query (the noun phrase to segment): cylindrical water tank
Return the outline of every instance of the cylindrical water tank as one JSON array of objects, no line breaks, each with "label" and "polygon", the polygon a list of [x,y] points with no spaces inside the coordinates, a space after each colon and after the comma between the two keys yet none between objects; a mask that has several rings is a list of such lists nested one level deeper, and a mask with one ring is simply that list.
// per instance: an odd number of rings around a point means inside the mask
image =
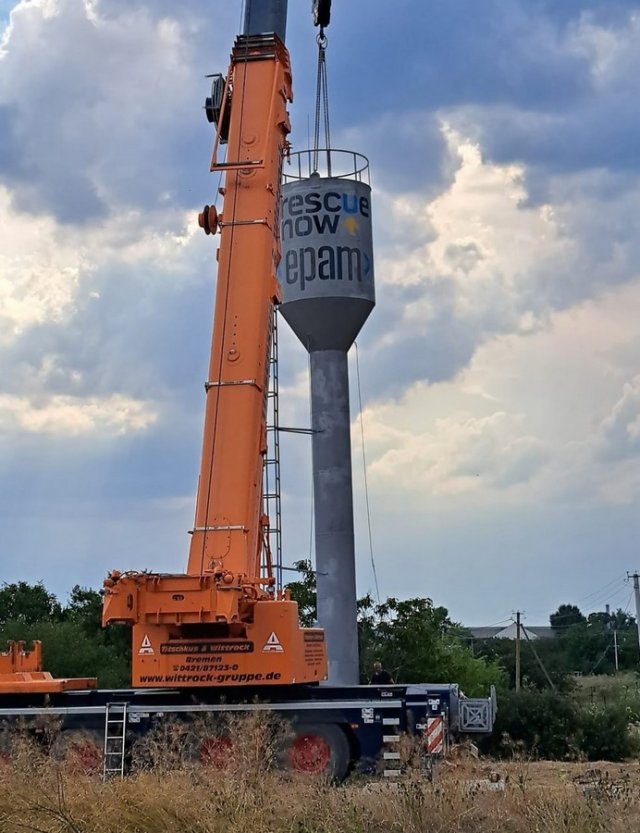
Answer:
[{"label": "cylindrical water tank", "polygon": [[339,170],[348,169],[349,173],[327,176],[312,173],[305,176],[302,172],[301,154],[297,154],[299,176],[287,172],[282,190],[281,225],[282,258],[279,272],[283,293],[282,313],[307,350],[330,349],[348,350],[375,304],[371,208],[371,191],[368,181],[368,162],[361,155],[340,151],[330,151],[333,168],[345,157],[346,161]]}]

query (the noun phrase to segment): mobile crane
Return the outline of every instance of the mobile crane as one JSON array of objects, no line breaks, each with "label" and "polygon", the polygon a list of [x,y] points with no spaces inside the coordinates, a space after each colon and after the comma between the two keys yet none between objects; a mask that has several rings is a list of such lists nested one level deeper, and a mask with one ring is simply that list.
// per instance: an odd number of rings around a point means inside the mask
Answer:
[{"label": "mobile crane", "polygon": [[[315,683],[327,677],[323,630],[299,627],[297,604],[285,594],[276,595],[268,542],[269,520],[263,513],[263,471],[267,445],[267,391],[274,308],[282,296],[276,273],[280,258],[279,225],[280,186],[290,124],[286,108],[292,97],[290,58],[278,31],[284,36],[286,2],[275,3],[249,4],[248,31],[262,27],[264,12],[272,7],[269,34],[245,34],[236,40],[226,81],[218,84],[220,102],[210,102],[218,126],[210,170],[225,173],[223,214],[207,205],[198,220],[206,233],[220,232],[214,327],[206,395],[205,428],[194,525],[186,575],[111,572],[105,583],[103,624],[116,622],[133,625],[133,684],[140,687],[263,684]],[[221,142],[228,146],[228,162],[217,159]],[[318,13],[329,4],[316,3]]]},{"label": "mobile crane", "polygon": [[[104,775],[124,773],[129,736],[145,733],[161,715],[188,722],[195,714],[262,709],[280,714],[293,723],[288,760],[294,769],[325,773],[341,780],[353,766],[369,772],[382,757],[388,774],[398,774],[396,745],[402,732],[425,737],[428,751],[440,751],[446,732],[490,732],[495,709],[493,699],[468,700],[452,685],[333,687],[316,685],[326,677],[326,654],[322,629],[299,627],[297,606],[286,592],[276,592],[268,543],[269,520],[263,512],[262,478],[266,444],[267,388],[274,310],[281,296],[276,272],[280,256],[279,229],[280,186],[290,126],[286,106],[292,99],[292,76],[285,40],[287,0],[247,0],[244,33],[236,39],[227,76],[215,76],[205,111],[217,128],[210,169],[225,174],[223,213],[208,204],[198,218],[205,234],[220,233],[214,326],[206,394],[205,427],[194,525],[185,575],[111,571],[104,585],[103,624],[121,623],[132,627],[133,653],[132,688],[122,691],[96,690],[94,679],[58,680],[41,671],[39,644],[29,654],[19,642],[0,658],[0,745],[14,721],[20,718],[36,731],[43,717],[58,716],[67,739],[79,729],[93,734],[102,751]],[[322,28],[329,23],[331,0],[312,0],[314,23]],[[227,144],[228,159],[219,161],[220,145]]]}]

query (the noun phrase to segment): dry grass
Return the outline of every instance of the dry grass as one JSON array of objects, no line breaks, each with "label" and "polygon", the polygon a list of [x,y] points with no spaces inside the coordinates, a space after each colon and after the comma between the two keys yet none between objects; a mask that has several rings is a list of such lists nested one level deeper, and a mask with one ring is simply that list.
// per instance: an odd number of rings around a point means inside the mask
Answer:
[{"label": "dry grass", "polygon": [[189,735],[168,725],[159,728],[139,753],[140,765],[131,777],[102,784],[98,777],[80,774],[21,738],[14,745],[11,761],[0,765],[0,833],[255,833],[626,833],[640,828],[640,790],[637,779],[626,779],[604,771],[583,769],[581,778],[570,771],[563,777],[549,775],[543,783],[527,762],[516,762],[500,772],[507,779],[504,790],[491,789],[491,762],[464,762],[441,767],[433,783],[426,782],[415,770],[396,783],[355,778],[338,788],[315,778],[289,776],[276,770],[279,726],[251,717],[224,730],[234,732],[234,752],[224,769],[198,766],[189,753]]}]

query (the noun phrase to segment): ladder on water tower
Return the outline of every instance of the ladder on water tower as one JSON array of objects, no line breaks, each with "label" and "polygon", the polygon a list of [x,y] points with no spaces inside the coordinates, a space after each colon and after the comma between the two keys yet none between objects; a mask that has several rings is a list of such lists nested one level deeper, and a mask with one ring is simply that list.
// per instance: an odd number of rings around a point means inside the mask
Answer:
[{"label": "ladder on water tower", "polygon": [[278,344],[278,310],[274,307],[272,313],[272,331],[271,352],[269,360],[269,375],[267,399],[267,453],[264,463],[263,494],[264,492],[264,511],[270,520],[268,535],[272,559],[277,592],[281,591],[283,586],[282,569],[282,532],[280,461],[279,412]]},{"label": "ladder on water tower", "polygon": [[105,724],[103,758],[103,772],[102,776],[103,782],[113,777],[124,777],[128,707],[128,703],[107,703],[105,710]]}]

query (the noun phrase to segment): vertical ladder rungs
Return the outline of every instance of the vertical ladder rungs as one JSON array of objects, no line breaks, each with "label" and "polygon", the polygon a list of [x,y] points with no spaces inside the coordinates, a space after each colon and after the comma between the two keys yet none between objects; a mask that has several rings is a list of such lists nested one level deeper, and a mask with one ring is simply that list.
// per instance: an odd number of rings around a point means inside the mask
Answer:
[{"label": "vertical ladder rungs", "polygon": [[[128,703],[107,703],[105,710],[105,725],[103,755],[103,773],[102,778],[105,782],[109,777],[119,774],[121,778],[124,777],[126,746],[126,734],[128,711]],[[119,761],[119,766],[113,766],[114,758]]]}]

